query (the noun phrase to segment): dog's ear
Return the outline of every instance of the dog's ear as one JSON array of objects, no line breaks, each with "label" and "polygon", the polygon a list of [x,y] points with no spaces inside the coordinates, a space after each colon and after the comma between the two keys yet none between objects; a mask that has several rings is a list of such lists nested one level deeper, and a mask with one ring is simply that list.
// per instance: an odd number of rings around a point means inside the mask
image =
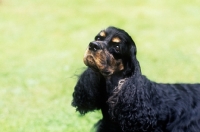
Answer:
[{"label": "dog's ear", "polygon": [[103,92],[102,91],[104,87],[105,83],[104,84],[103,78],[100,74],[93,71],[93,70],[89,68],[85,70],[80,77],[74,89],[73,97],[72,106],[76,107],[76,110],[83,114],[87,113],[88,111],[92,111],[98,109],[100,109],[102,100],[102,96]]},{"label": "dog's ear", "polygon": [[137,49],[135,44],[131,37],[127,34],[127,39],[126,37],[127,41],[126,43],[127,47],[127,55],[125,61],[126,59],[126,70],[124,71],[125,75],[132,75],[138,73],[136,74],[141,74],[140,66],[138,61],[137,59],[137,55],[136,57],[137,53]]},{"label": "dog's ear", "polygon": [[130,50],[132,51],[130,51],[131,59],[131,65],[134,70],[134,75],[138,75],[136,74],[140,75],[141,74],[141,70],[139,62],[137,59],[136,53],[137,53],[135,44],[133,45],[132,46]]}]

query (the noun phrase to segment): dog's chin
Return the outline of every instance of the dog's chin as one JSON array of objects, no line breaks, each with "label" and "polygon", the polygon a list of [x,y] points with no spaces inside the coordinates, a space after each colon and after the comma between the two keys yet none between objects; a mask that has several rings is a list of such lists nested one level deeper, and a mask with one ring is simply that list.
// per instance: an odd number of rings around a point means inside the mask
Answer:
[{"label": "dog's chin", "polygon": [[112,75],[114,73],[107,71],[103,71],[99,72],[105,77],[108,77]]},{"label": "dog's chin", "polygon": [[91,65],[87,63],[87,65],[85,66],[87,66],[93,70],[93,71],[98,73],[104,76],[104,77],[108,77],[112,75],[114,73],[111,71],[103,69],[105,70],[102,70],[97,68],[98,66]]},{"label": "dog's chin", "polygon": [[105,77],[108,77],[112,75],[114,73],[111,71],[105,70],[101,70],[96,67],[87,66],[89,67],[95,72],[99,73]]}]

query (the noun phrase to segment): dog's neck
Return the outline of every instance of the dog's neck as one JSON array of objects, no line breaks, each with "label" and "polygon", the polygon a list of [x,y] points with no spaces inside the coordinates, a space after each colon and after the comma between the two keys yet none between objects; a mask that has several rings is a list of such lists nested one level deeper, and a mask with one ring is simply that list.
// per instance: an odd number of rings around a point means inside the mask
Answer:
[{"label": "dog's neck", "polygon": [[107,97],[108,99],[110,95],[111,96],[113,93],[114,88],[118,86],[119,81],[125,78],[127,78],[123,76],[123,71],[116,73],[108,77],[104,77],[106,82],[106,90],[108,97]]},{"label": "dog's neck", "polygon": [[107,120],[107,119],[109,120],[111,119],[109,114],[108,111],[109,107],[107,103],[108,99],[113,95],[114,90],[118,85],[120,80],[124,78],[123,76],[123,72],[119,72],[117,73],[116,73],[110,76],[104,77],[106,76],[103,76],[106,85],[105,86],[104,97],[104,101],[105,101],[102,106],[101,111],[102,109],[103,118]]}]

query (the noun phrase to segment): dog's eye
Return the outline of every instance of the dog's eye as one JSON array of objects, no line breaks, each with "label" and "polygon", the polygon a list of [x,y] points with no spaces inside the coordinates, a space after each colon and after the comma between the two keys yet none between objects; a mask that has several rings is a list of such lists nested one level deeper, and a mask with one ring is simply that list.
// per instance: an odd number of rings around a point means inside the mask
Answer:
[{"label": "dog's eye", "polygon": [[115,48],[116,52],[119,52],[120,50],[120,49],[119,45],[116,45]]},{"label": "dog's eye", "polygon": [[97,41],[102,41],[103,39],[104,38],[100,36],[96,36],[95,39]]},{"label": "dog's eye", "polygon": [[99,37],[97,37],[96,40],[101,40],[101,38]]}]

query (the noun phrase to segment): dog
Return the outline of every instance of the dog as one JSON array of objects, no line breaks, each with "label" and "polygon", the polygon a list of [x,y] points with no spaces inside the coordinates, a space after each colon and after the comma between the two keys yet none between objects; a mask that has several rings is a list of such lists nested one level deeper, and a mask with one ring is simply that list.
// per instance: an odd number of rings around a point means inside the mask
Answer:
[{"label": "dog", "polygon": [[103,117],[96,125],[96,131],[99,132],[200,132],[200,84],[166,84],[153,82],[142,75],[140,65],[136,57],[137,52],[135,43],[126,31],[115,27],[109,27],[104,30],[101,30],[95,37],[94,41],[90,42],[88,47],[84,55],[84,62],[87,68],[80,76],[74,89],[73,96],[72,106],[76,107],[76,110],[85,115],[88,111],[101,110]]}]

